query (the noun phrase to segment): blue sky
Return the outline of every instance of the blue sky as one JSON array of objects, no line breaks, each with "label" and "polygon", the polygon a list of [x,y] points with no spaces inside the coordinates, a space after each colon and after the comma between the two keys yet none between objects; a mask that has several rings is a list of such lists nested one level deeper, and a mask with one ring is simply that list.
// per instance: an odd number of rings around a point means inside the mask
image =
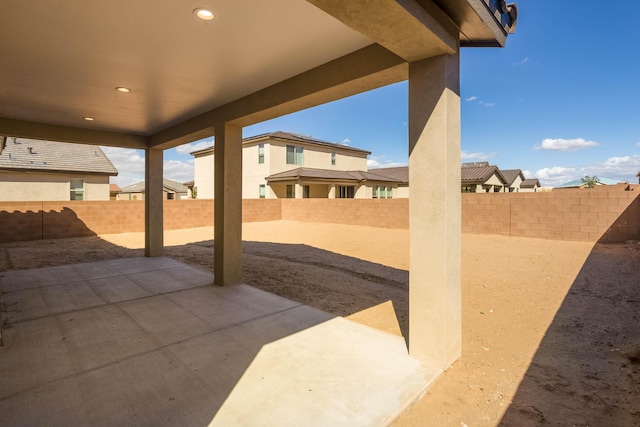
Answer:
[{"label": "blue sky", "polygon": [[[519,15],[517,32],[509,37],[506,48],[463,48],[461,56],[462,161],[487,161],[503,169],[522,169],[528,178],[539,178],[543,185],[555,186],[588,174],[636,183],[636,174],[640,169],[640,108],[636,107],[640,96],[640,33],[623,18],[640,16],[640,0],[625,0],[612,3],[539,0],[517,0]],[[245,136],[281,130],[290,131],[369,150],[373,153],[369,158],[370,168],[408,164],[407,107],[407,83],[403,82],[248,127],[243,130]],[[121,173],[112,181],[124,186],[144,179],[144,159],[141,151],[106,148],[107,153]],[[165,177],[182,182],[193,180],[193,159],[189,152],[212,142],[203,141],[165,151]]]}]

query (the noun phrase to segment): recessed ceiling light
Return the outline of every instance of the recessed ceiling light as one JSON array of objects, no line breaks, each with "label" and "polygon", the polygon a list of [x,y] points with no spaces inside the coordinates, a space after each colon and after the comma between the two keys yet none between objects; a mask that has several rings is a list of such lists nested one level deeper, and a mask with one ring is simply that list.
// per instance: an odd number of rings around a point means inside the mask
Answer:
[{"label": "recessed ceiling light", "polygon": [[217,19],[216,18],[216,16],[211,10],[203,8],[198,8],[193,11],[193,12],[197,17],[203,20],[209,21]]},{"label": "recessed ceiling light", "polygon": [[124,87],[116,87],[116,90],[123,93],[130,93],[131,91],[131,89]]},{"label": "recessed ceiling light", "polygon": [[84,117],[84,120],[89,121],[94,121],[94,118],[92,117]]}]

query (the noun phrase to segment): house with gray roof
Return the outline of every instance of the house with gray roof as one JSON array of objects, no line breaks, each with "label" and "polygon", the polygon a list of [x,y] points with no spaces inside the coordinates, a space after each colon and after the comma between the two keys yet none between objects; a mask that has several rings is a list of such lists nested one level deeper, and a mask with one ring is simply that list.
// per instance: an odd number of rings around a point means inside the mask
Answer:
[{"label": "house with gray roof", "polygon": [[536,178],[532,178],[534,179],[524,179],[522,183],[520,185],[520,192],[536,192],[540,191],[541,186],[540,181]]},{"label": "house with gray roof", "polygon": [[[189,194],[189,190],[187,186],[178,182],[169,179],[163,178],[163,198],[166,200],[177,200],[190,198]],[[116,197],[117,200],[144,200],[146,185],[146,181],[142,181],[122,188],[120,192]]]},{"label": "house with gray roof", "polygon": [[[370,152],[365,150],[341,144],[321,140],[310,136],[278,131],[244,138],[242,145],[243,169],[243,198],[392,198],[400,180],[377,174],[373,171],[367,171],[367,158]],[[210,147],[190,153],[194,156],[194,187],[198,198],[214,198],[214,165],[215,147]]]},{"label": "house with gray roof", "polygon": [[117,170],[99,146],[10,137],[0,137],[0,201],[58,201],[81,200],[109,200],[110,196],[109,178],[118,174]]},{"label": "house with gray roof", "polygon": [[521,187],[522,182],[525,180],[522,170],[518,169],[511,169],[509,170],[500,170],[502,174],[506,181],[505,192],[519,192]]}]

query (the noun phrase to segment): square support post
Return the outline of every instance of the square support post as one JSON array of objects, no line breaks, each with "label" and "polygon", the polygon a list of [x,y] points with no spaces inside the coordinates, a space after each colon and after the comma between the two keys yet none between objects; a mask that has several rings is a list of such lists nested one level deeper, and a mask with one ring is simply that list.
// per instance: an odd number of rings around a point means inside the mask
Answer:
[{"label": "square support post", "polygon": [[411,185],[410,210],[409,349],[410,354],[446,370],[461,354],[461,216],[460,109],[459,53],[451,55],[442,55],[409,64],[409,181]]},{"label": "square support post", "polygon": [[215,126],[214,206],[214,237],[215,241],[214,264],[214,284],[221,286],[231,285],[239,283],[241,279],[242,233],[242,128],[228,123],[223,123]]},{"label": "square support post", "polygon": [[146,149],[145,154],[145,257],[158,257],[163,255],[163,154],[163,150],[153,149]]}]

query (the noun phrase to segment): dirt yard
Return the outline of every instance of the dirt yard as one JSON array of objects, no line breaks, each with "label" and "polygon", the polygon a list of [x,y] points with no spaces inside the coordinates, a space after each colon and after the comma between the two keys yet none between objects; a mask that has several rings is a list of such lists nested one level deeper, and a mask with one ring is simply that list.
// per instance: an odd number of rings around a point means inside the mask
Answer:
[{"label": "dirt yard", "polygon": [[[396,421],[395,426],[534,426],[538,425],[615,426],[640,426],[640,246],[637,242],[609,245],[482,235],[463,235],[463,355],[437,382],[431,390]],[[407,337],[408,287],[408,231],[377,228],[279,221],[243,224],[243,279],[245,283],[341,316]],[[144,236],[140,232],[96,237],[0,244],[0,272],[10,270],[143,255]],[[165,232],[165,255],[208,269],[213,269],[213,227]]]}]

